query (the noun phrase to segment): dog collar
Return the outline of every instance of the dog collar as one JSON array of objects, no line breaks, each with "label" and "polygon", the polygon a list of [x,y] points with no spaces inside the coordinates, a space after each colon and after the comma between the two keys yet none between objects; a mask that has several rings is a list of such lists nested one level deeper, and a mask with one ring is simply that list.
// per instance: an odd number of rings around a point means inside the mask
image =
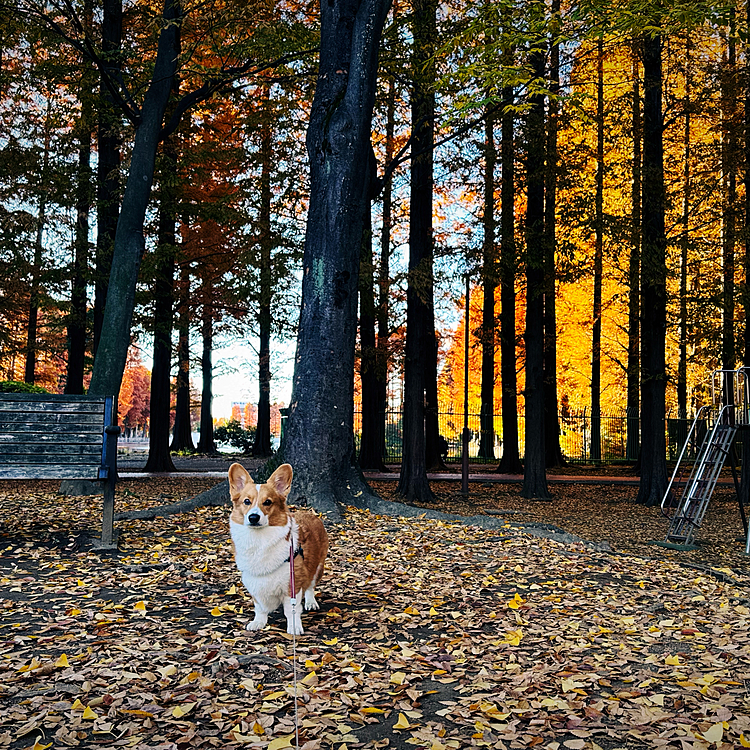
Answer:
[{"label": "dog collar", "polygon": [[[298,555],[300,556],[304,559],[303,549],[302,548],[300,544],[294,552],[294,555],[295,559]],[[286,563],[290,562],[291,558],[291,556],[286,558],[285,563]]]}]

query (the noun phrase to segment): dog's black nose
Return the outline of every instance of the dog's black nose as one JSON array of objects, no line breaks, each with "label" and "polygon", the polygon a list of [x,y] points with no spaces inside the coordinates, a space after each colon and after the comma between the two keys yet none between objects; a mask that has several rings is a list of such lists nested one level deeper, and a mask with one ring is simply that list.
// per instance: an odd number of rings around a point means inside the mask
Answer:
[{"label": "dog's black nose", "polygon": [[255,526],[259,524],[260,520],[260,514],[256,512],[255,512],[248,515],[248,521],[249,525],[251,525]]}]

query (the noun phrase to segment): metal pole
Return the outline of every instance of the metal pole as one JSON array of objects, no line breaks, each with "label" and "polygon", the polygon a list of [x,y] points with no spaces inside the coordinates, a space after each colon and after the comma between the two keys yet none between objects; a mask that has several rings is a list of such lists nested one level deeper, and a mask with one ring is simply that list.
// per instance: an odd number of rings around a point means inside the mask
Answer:
[{"label": "metal pole", "polygon": [[469,370],[469,339],[470,317],[469,313],[470,291],[470,277],[468,271],[466,277],[465,300],[465,345],[464,368],[464,425],[462,435],[462,495],[469,495],[468,479],[469,473],[469,438],[470,434],[468,424],[468,392]]}]

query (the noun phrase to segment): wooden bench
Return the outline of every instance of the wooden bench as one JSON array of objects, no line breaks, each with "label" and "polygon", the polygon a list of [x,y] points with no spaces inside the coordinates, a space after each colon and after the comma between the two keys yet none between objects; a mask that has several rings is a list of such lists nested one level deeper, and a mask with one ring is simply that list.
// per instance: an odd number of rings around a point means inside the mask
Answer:
[{"label": "wooden bench", "polygon": [[113,397],[2,393],[0,397],[0,479],[65,479],[98,481],[103,483],[103,510],[101,539],[94,542],[98,549],[117,549],[113,525],[116,474],[117,440],[120,429],[114,422]]}]

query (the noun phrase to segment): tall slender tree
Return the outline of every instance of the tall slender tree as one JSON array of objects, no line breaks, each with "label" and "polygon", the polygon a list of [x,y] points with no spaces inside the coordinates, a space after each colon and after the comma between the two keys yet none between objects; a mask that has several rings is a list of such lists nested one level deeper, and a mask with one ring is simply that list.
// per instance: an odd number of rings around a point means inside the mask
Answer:
[{"label": "tall slender tree", "polygon": [[526,237],[526,327],[525,335],[526,355],[525,380],[525,453],[522,495],[527,498],[544,499],[549,497],[546,476],[544,427],[544,232],[544,165],[545,157],[544,96],[542,86],[545,69],[545,43],[542,35],[529,49],[529,62],[533,75],[532,84],[535,90],[530,94],[526,119],[527,156],[526,161],[527,182]]},{"label": "tall slender tree", "polygon": [[664,160],[662,99],[662,40],[657,19],[653,32],[644,36],[641,45],[643,60],[644,90],[643,121],[643,169],[642,197],[643,203],[641,285],[643,310],[649,313],[642,318],[642,396],[641,419],[642,431],[641,476],[637,501],[648,506],[660,503],[667,488],[665,421],[665,399],[666,379],[665,356],[666,326],[666,254]]},{"label": "tall slender tree", "polygon": [[181,257],[179,280],[177,287],[177,327],[178,331],[176,387],[175,404],[175,415],[170,450],[174,452],[195,452],[195,446],[193,442],[190,395],[190,333],[191,309],[189,301],[190,293],[190,273],[189,264]]}]

